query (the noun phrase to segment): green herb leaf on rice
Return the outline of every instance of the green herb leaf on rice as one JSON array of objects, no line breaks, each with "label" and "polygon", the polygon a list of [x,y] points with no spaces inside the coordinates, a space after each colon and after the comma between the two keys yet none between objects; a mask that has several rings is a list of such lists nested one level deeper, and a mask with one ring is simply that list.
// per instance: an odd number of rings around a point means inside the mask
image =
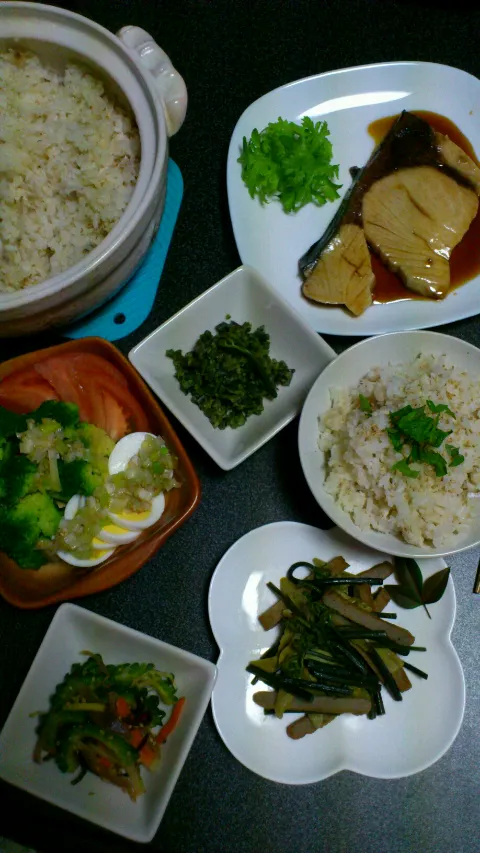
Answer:
[{"label": "green herb leaf on rice", "polygon": [[367,397],[362,394],[359,394],[359,406],[362,412],[363,412],[370,416],[373,411],[372,406],[370,401]]},{"label": "green herb leaf on rice", "polygon": [[446,404],[434,404],[432,400],[427,400],[427,405],[430,410],[435,414],[440,413],[444,413],[449,415],[455,419],[457,417]]},{"label": "green herb leaf on rice", "polygon": [[412,469],[409,465],[407,459],[402,459],[396,463],[392,466],[391,471],[395,472],[396,471],[410,478],[418,478],[420,474],[419,470]]},{"label": "green herb leaf on rice", "polygon": [[[408,456],[393,465],[391,471],[400,473],[410,477],[418,477],[419,472],[409,467],[412,462],[419,462],[432,466],[437,477],[444,477],[448,472],[448,466],[444,457],[433,448],[439,448],[445,440],[454,431],[440,429],[438,425],[441,413],[456,417],[446,404],[434,404],[431,400],[427,400],[426,407],[436,416],[434,417],[425,411],[425,406],[414,408],[408,405],[394,412],[390,412],[389,416],[391,427],[386,429],[391,445],[399,453],[406,444],[409,448]],[[450,467],[454,467],[464,462],[464,457],[451,445],[445,445],[451,458]]]},{"label": "green herb leaf on rice", "polygon": [[460,453],[458,448],[451,445],[447,444],[446,449],[450,456],[451,460],[449,464],[450,467],[455,467],[459,465],[464,461],[465,457]]}]

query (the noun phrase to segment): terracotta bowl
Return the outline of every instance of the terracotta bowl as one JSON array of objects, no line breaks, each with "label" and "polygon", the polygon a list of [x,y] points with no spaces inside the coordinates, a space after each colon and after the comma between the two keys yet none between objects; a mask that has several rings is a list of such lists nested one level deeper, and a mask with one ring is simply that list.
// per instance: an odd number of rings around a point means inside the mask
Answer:
[{"label": "terracotta bowl", "polygon": [[141,405],[148,419],[148,428],[152,433],[161,435],[178,459],[177,475],[182,485],[166,494],[166,506],[162,518],[132,543],[116,548],[110,559],[91,570],[79,570],[61,561],[49,563],[38,570],[24,570],[0,551],[0,594],[12,605],[26,609],[33,609],[64,600],[70,600],[108,589],[129,577],[141,568],[176,530],[187,520],[199,504],[201,491],[197,475],[181,443],[165,415],[137,372],[114,346],[102,339],[93,337],[70,342],[24,355],[0,364],[0,380],[16,371],[33,365],[50,356],[69,353],[93,353],[104,358],[122,372],[128,382],[129,388]]}]

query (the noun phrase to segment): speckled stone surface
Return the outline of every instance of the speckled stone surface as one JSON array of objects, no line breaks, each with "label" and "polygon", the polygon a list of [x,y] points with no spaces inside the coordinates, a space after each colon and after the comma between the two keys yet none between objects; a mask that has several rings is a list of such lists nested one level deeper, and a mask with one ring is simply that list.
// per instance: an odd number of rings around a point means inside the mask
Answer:
[{"label": "speckled stone surface", "polygon": [[[184,201],[155,306],[147,322],[133,335],[117,344],[124,353],[160,323],[239,264],[229,219],[225,183],[225,164],[229,138],[239,116],[251,102],[274,87],[321,71],[377,61],[418,59],[454,65],[480,77],[480,7],[467,13],[467,3],[399,2],[364,0],[169,0],[84,0],[80,2],[61,3],[98,21],[114,31],[130,22],[149,30],[170,56],[187,81],[190,99],[187,121],[170,148],[185,180]],[[303,787],[282,786],[260,779],[235,761],[217,735],[210,712],[205,717],[151,849],[175,853],[447,853],[480,853],[480,765],[479,710],[480,599],[471,593],[479,553],[471,552],[451,558],[459,607],[453,636],[467,680],[467,708],[461,732],[447,755],[427,771],[408,779],[384,782],[344,772],[322,783]],[[299,466],[295,422],[236,470],[223,474],[180,426],[179,431],[203,484],[203,500],[197,513],[138,574],[119,587],[81,601],[82,606],[214,660],[218,653],[209,628],[206,605],[209,580],[218,560],[234,541],[252,528],[276,520],[291,519],[326,527],[328,523],[308,491]],[[2,785],[0,789],[0,833],[43,852],[122,853],[141,849]],[[5,719],[55,611],[19,612],[0,600],[0,725]],[[0,343],[0,360],[52,342],[56,336]],[[480,320],[476,318],[444,327],[443,331],[480,345]],[[338,352],[352,343],[349,339],[328,339]]]}]

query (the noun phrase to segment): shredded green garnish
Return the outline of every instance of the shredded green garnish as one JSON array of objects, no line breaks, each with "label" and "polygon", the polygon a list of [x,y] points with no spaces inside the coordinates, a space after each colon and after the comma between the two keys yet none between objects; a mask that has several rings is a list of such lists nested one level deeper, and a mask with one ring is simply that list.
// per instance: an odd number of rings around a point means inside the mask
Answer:
[{"label": "shredded green garnish", "polygon": [[285,362],[271,358],[269,354],[270,338],[263,325],[254,330],[249,322],[241,324],[231,321],[221,323],[215,327],[215,334],[207,330],[202,333],[191,351],[184,354],[181,350],[167,350],[166,355],[173,360],[176,377],[184,394],[190,395],[192,400],[209,419],[213,427],[221,429],[241,427],[250,415],[260,415],[264,408],[264,399],[271,400],[277,397],[277,387],[290,385],[294,370],[288,367]]},{"label": "shredded green garnish", "polygon": [[341,186],[333,182],[338,178],[339,166],[331,165],[332,151],[327,122],[313,122],[311,118],[304,116],[300,125],[280,118],[260,131],[253,129],[249,142],[244,136],[241,156],[237,159],[242,167],[242,178],[252,198],[258,196],[262,204],[278,198],[286,213],[296,212],[309,202],[321,206],[338,198]]}]

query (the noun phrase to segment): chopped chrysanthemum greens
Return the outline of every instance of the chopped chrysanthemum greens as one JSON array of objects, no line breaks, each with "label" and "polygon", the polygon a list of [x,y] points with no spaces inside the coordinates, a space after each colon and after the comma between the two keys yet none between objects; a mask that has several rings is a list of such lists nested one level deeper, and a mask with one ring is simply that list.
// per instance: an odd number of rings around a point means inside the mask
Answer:
[{"label": "chopped chrysanthemum greens", "polygon": [[271,400],[277,397],[277,386],[289,386],[294,371],[283,362],[269,356],[270,338],[263,325],[254,330],[249,322],[241,324],[231,321],[218,324],[214,333],[207,331],[202,333],[191,351],[183,354],[181,350],[167,350],[166,355],[173,360],[176,377],[182,390],[207,416],[213,427],[223,429],[227,427],[236,428],[242,426],[250,415],[260,415],[264,408],[264,399]]},{"label": "chopped chrysanthemum greens", "polygon": [[338,179],[338,165],[331,165],[332,151],[328,126],[325,121],[313,122],[311,118],[304,116],[300,124],[280,118],[260,131],[253,129],[249,142],[244,136],[241,155],[238,160],[242,167],[242,178],[252,198],[258,196],[262,204],[278,198],[286,213],[296,212],[309,202],[320,206],[339,197],[340,186],[334,182]]}]

